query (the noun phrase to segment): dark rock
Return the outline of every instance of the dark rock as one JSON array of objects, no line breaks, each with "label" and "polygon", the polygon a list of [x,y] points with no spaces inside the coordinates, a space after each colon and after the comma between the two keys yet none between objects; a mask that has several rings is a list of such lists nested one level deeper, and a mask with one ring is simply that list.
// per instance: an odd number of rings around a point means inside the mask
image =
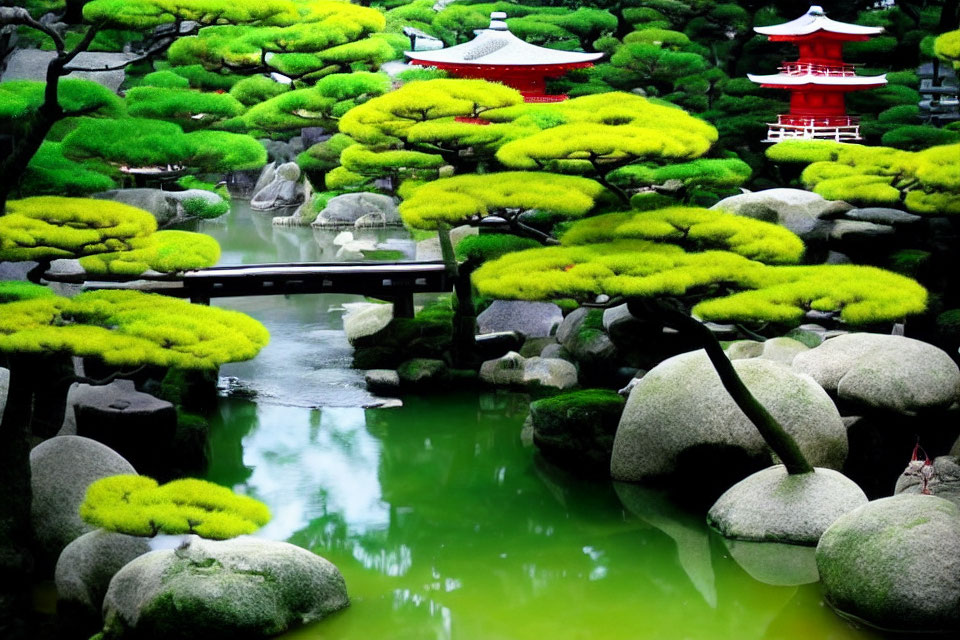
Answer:
[{"label": "dark rock", "polygon": [[563,320],[562,310],[554,303],[519,301],[495,300],[491,305],[478,315],[477,320],[479,333],[491,333],[501,331],[518,331],[530,338],[534,338],[551,336]]},{"label": "dark rock", "polygon": [[328,133],[326,129],[322,127],[305,127],[301,129],[302,146],[307,149],[314,145],[325,141],[331,138],[332,134]]},{"label": "dark rock", "polygon": [[851,209],[844,214],[844,217],[850,220],[854,220],[884,225],[899,226],[912,226],[922,221],[924,217],[908,213],[897,209],[877,207],[868,207]]},{"label": "dark rock", "polygon": [[400,388],[400,378],[397,370],[387,369],[372,369],[365,372],[365,380],[368,390],[376,394],[381,394],[388,395],[397,393]]},{"label": "dark rock", "polygon": [[478,355],[482,361],[497,358],[511,351],[519,351],[524,343],[524,337],[520,332],[514,331],[498,331],[500,332],[482,334],[475,337],[475,342]]},{"label": "dark rock", "polygon": [[533,440],[546,458],[564,468],[581,473],[607,476],[614,437],[625,402],[616,392],[603,389],[591,389],[563,394],[533,402],[530,408],[533,427]]},{"label": "dark rock", "polygon": [[557,344],[555,337],[542,337],[540,338],[529,338],[525,339],[522,346],[518,352],[525,358],[533,357],[542,355],[543,350],[548,346]]},{"label": "dark rock", "polygon": [[415,358],[403,362],[397,369],[401,384],[406,387],[415,387],[422,391],[434,388],[439,384],[441,385],[447,381],[449,372],[446,363],[441,360],[422,358]]},{"label": "dark rock", "polygon": [[98,386],[81,385],[72,400],[78,435],[98,441],[113,449],[130,461],[136,468],[149,475],[162,474],[170,444],[177,436],[177,415],[173,404],[135,390],[131,381],[118,380],[108,385]]},{"label": "dark rock", "polygon": [[150,551],[150,546],[147,538],[110,532],[98,528],[75,539],[62,552],[56,565],[55,580],[57,591],[57,611],[59,616],[70,620],[70,626],[76,630],[83,629],[89,636],[98,631],[102,624],[101,612],[104,598],[111,579],[121,568],[134,559]]}]

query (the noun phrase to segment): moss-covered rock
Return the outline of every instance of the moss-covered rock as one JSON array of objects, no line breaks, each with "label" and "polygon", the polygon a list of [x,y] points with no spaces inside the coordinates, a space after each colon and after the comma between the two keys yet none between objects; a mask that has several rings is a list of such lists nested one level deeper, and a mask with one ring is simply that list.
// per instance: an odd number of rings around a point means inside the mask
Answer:
[{"label": "moss-covered rock", "polygon": [[817,565],[829,602],[838,609],[886,629],[914,632],[956,632],[960,624],[960,510],[951,502],[934,496],[916,495],[899,495],[870,502],[838,519],[823,535],[817,549]]},{"label": "moss-covered rock", "polygon": [[605,389],[588,389],[539,400],[532,403],[530,408],[534,432],[534,442],[545,456],[554,462],[572,470],[593,474],[608,472],[614,437],[626,401],[614,391]]},{"label": "moss-covered rock", "polygon": [[209,640],[231,640],[273,636],[297,625],[321,619],[349,605],[343,576],[334,565],[311,552],[287,543],[250,538],[239,538],[222,542],[206,541],[192,536],[177,549],[157,551],[141,556],[128,564],[113,577],[104,601],[104,640],[134,637],[144,640],[184,640],[202,638]]},{"label": "moss-covered rock", "polygon": [[421,391],[435,390],[443,385],[448,381],[449,373],[446,363],[441,360],[422,358],[414,358],[403,362],[397,369],[401,385]]}]

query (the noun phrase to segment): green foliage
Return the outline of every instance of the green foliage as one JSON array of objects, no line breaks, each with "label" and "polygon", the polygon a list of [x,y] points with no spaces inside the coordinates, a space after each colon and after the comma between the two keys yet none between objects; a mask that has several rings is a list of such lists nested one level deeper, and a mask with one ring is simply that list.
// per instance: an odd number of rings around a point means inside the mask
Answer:
[{"label": "green foliage", "polygon": [[[96,83],[88,80],[65,78],[58,83],[58,102],[68,116],[79,113],[109,117],[117,117],[123,114],[123,104],[112,91]],[[23,80],[14,80],[0,83],[0,120],[27,120],[43,104],[46,82]]]},{"label": "green foliage", "polygon": [[615,391],[608,389],[584,389],[537,400],[531,404],[530,411],[537,416],[538,421],[548,422],[575,421],[579,418],[589,416],[596,419],[598,414],[609,415],[617,422],[625,405],[625,399]]},{"label": "green foliage", "polygon": [[230,200],[230,195],[228,189],[224,183],[217,184],[212,182],[207,182],[200,179],[195,176],[189,175],[181,177],[176,181],[177,185],[185,190],[198,189],[215,193],[225,200]]},{"label": "green foliage", "polygon": [[146,211],[118,202],[47,196],[42,196],[7,202],[7,215],[0,216],[0,260],[20,261],[78,257],[100,253],[129,250],[134,240],[148,236],[156,230],[156,219]]},{"label": "green foliage", "polygon": [[54,195],[81,196],[112,189],[116,186],[109,167],[95,161],[81,163],[68,159],[63,155],[61,142],[45,141],[31,159],[22,178],[19,190],[22,196],[41,195]]},{"label": "green foliage", "polygon": [[628,187],[641,187],[662,184],[669,180],[679,180],[689,187],[694,185],[727,188],[738,187],[748,180],[752,173],[751,167],[738,158],[702,158],[688,162],[659,166],[648,164],[633,164],[616,170],[607,176],[613,184]]},{"label": "green foliage", "polygon": [[236,0],[230,3],[190,0],[92,0],[83,7],[83,14],[85,21],[107,27],[145,29],[177,21],[195,21],[203,25],[225,22],[232,23],[289,24],[301,18],[296,3],[289,0]]},{"label": "green foliage", "polygon": [[882,136],[881,143],[886,146],[913,151],[925,149],[932,146],[950,144],[960,141],[960,133],[951,131],[928,125],[907,125],[890,130]]},{"label": "green foliage", "polygon": [[161,166],[180,164],[192,155],[193,149],[179,126],[173,123],[142,118],[104,119],[85,118],[63,139],[63,153],[68,157],[81,160],[92,159],[101,159],[116,165],[131,167]]},{"label": "green foliage", "polygon": [[190,88],[203,89],[217,91],[228,91],[236,84],[242,80],[243,76],[224,71],[209,71],[202,64],[172,67],[171,71],[188,80]]},{"label": "green foliage", "polygon": [[191,85],[188,79],[170,70],[163,70],[150,73],[143,77],[140,82],[140,86],[150,87],[171,88],[187,88]]},{"label": "green foliage", "polygon": [[214,203],[209,202],[206,198],[199,197],[185,199],[182,203],[185,213],[189,216],[202,219],[213,219],[221,216],[227,213],[230,209],[230,203],[222,200]]},{"label": "green foliage", "polygon": [[51,297],[55,295],[52,290],[44,286],[23,281],[0,281],[0,304],[10,302],[40,298]]},{"label": "green foliage", "polygon": [[540,243],[532,239],[508,234],[485,234],[469,235],[463,238],[457,245],[455,249],[456,255],[459,260],[466,260],[478,263],[498,258],[508,253],[540,246]]},{"label": "green foliage", "polygon": [[246,360],[253,358],[270,339],[266,329],[254,319],[237,312],[191,303],[170,297],[127,290],[84,292],[72,298],[55,296],[5,303],[0,308],[0,353],[55,353],[83,357],[97,357],[109,366],[130,366],[151,365],[189,369],[214,369],[228,362]]},{"label": "green foliage", "polygon": [[[726,251],[686,252],[680,247],[641,240],[622,240],[603,244],[539,248],[513,253],[483,265],[474,273],[473,280],[479,294],[499,298],[542,300],[571,297],[586,301],[599,293],[632,297],[681,296],[707,292],[707,298],[694,306],[692,312],[704,320],[717,321],[799,323],[808,309],[839,312],[842,320],[850,324],[865,324],[901,318],[905,315],[922,312],[926,304],[926,291],[911,279],[875,268],[844,265],[794,266],[768,266]],[[726,296],[726,290],[741,291]]]},{"label": "green foliage", "polygon": [[869,147],[861,145],[836,143],[831,141],[789,141],[776,144],[767,151],[767,157],[776,162],[797,163],[813,163],[804,170],[802,178],[809,188],[828,199],[840,199],[866,206],[903,206],[914,213],[930,215],[952,215],[960,213],[960,143],[940,145],[917,151],[908,151],[885,147]]},{"label": "green foliage", "polygon": [[290,85],[281,84],[264,75],[256,75],[244,79],[235,84],[230,90],[230,94],[243,105],[250,106],[269,100],[290,90]]},{"label": "green foliage", "polygon": [[483,217],[499,210],[513,208],[546,210],[570,217],[583,216],[591,210],[604,191],[601,185],[585,178],[544,173],[520,172],[500,173],[458,176],[440,179],[417,188],[398,208],[406,225],[417,228],[435,229],[440,224],[458,224],[471,217]]},{"label": "green foliage", "polygon": [[177,124],[146,118],[126,118],[114,120],[83,119],[73,131],[63,139],[63,154],[76,159],[99,159],[123,167],[143,167],[172,165],[187,166],[209,172],[252,169],[262,167],[268,157],[262,145],[250,136],[222,131],[197,131],[185,135]]},{"label": "green foliage", "polygon": [[131,116],[171,121],[191,129],[209,126],[219,121],[242,114],[245,110],[244,105],[229,94],[206,93],[189,89],[145,86],[131,88],[126,95],[128,112]]},{"label": "green foliage", "polygon": [[445,79],[449,78],[448,74],[444,71],[438,69],[419,67],[413,67],[400,72],[396,77],[404,83],[408,82],[421,81],[440,79]]},{"label": "green foliage", "polygon": [[591,217],[574,223],[562,236],[563,245],[591,244],[626,239],[639,239],[675,243],[691,251],[703,251],[713,249],[723,249],[751,259],[773,264],[789,264],[799,262],[805,250],[802,241],[787,229],[776,224],[713,210],[684,207],[674,207],[654,211],[614,213]]},{"label": "green foliage", "polygon": [[220,258],[220,248],[216,240],[206,234],[181,231],[159,231],[147,237],[130,240],[130,249],[111,253],[100,253],[80,258],[80,264],[89,274],[138,275],[149,269],[164,273],[173,273],[213,266]]},{"label": "green foliage", "polygon": [[236,494],[229,489],[206,481],[190,478],[175,480],[163,485],[148,477],[135,475],[117,475],[100,479],[90,485],[80,506],[80,516],[87,523],[110,531],[130,535],[151,537],[161,533],[171,535],[195,534],[205,538],[221,540],[252,533],[269,521],[271,515],[266,505],[250,497]]},{"label": "green foliage", "polygon": [[345,110],[357,103],[382,94],[389,90],[389,78],[381,73],[357,72],[355,73],[330,75],[319,81],[315,87],[282,93],[250,108],[243,117],[245,123],[252,128],[268,131],[293,131],[310,126],[323,126],[332,127]]},{"label": "green foliage", "polygon": [[934,43],[934,51],[936,55],[945,60],[953,63],[955,68],[960,68],[960,30],[945,33],[939,36]]},{"label": "green foliage", "polygon": [[185,160],[187,164],[207,172],[223,172],[237,170],[249,170],[258,169],[267,163],[267,150],[255,139],[247,135],[218,131],[197,131],[183,136],[192,151]]}]

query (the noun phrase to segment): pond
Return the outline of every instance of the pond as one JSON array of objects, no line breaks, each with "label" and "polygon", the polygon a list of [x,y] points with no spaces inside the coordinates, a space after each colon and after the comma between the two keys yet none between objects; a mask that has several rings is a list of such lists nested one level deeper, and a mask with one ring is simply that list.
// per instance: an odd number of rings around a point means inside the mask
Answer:
[{"label": "pond", "polygon": [[[631,639],[777,640],[821,638],[861,640],[880,637],[846,623],[824,604],[812,563],[812,549],[728,543],[705,527],[703,513],[684,511],[657,492],[619,483],[586,481],[571,476],[545,462],[520,438],[529,398],[513,393],[466,393],[404,398],[403,408],[362,409],[372,399],[363,387],[362,373],[350,368],[351,350],[341,331],[343,304],[363,300],[351,295],[223,299],[217,303],[255,316],[271,330],[272,342],[254,361],[227,366],[221,371],[257,392],[256,399],[221,397],[211,432],[211,461],[207,478],[265,501],[275,517],[258,535],[297,544],[332,560],[343,572],[353,604],[330,619],[287,633],[283,640],[424,640]],[[331,259],[332,233],[270,225],[270,216],[239,208],[224,221],[200,224],[224,246],[223,263]]]}]

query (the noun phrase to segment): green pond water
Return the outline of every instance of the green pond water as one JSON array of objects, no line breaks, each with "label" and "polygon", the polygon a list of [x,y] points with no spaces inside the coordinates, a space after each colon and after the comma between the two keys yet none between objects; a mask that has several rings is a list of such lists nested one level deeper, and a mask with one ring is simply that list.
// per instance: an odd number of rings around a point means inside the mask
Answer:
[{"label": "green pond water", "polygon": [[[216,304],[250,313],[269,327],[273,341],[254,361],[226,366],[221,372],[258,393],[256,400],[224,396],[213,419],[208,478],[267,502],[275,517],[257,536],[300,544],[334,562],[345,576],[352,606],[329,619],[285,634],[284,640],[436,640],[863,639],[879,637],[848,624],[824,605],[810,549],[726,542],[706,527],[702,512],[686,512],[651,489],[575,478],[543,461],[520,437],[529,399],[517,393],[467,393],[405,398],[402,409],[362,409],[370,400],[360,373],[350,369],[350,348],[341,332],[343,304],[362,300],[352,295],[225,299]],[[267,216],[239,208],[225,221],[200,226],[224,244],[224,263],[331,259],[332,234],[304,229],[273,229]]]}]

